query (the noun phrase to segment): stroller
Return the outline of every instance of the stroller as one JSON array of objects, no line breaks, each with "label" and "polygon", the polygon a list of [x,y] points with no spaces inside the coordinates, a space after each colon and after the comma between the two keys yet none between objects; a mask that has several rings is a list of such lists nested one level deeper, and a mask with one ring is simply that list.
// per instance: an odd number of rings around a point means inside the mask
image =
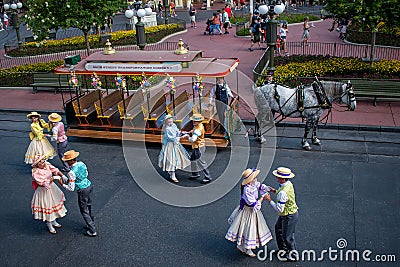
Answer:
[{"label": "stroller", "polygon": [[211,26],[212,20],[210,19],[208,19],[206,23],[206,28],[204,32],[204,35],[209,34],[210,36],[211,32]]}]

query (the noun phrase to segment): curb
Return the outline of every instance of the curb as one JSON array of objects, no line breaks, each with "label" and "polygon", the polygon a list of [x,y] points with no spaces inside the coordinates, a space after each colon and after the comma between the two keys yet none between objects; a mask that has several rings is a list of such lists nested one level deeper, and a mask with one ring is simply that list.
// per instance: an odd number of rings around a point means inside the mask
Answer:
[{"label": "curb", "polygon": [[[366,125],[361,125],[339,124],[327,124],[325,125],[319,125],[317,126],[321,129],[346,130],[351,131],[362,131],[381,132],[385,132],[400,133],[400,127],[396,126],[388,126]],[[283,128],[287,127],[294,128],[300,128],[304,129],[305,125],[305,123],[297,122],[282,122],[280,123],[275,125],[276,127]],[[242,120],[242,122],[246,125],[254,125],[255,121],[253,120]]]},{"label": "curb", "polygon": [[48,114],[55,112],[58,113],[62,115],[65,115],[65,111],[63,110],[49,110],[31,109],[25,109],[7,108],[0,108],[0,112],[18,113],[29,113],[33,111],[33,110],[39,112],[37,113]]},{"label": "curb", "polygon": [[[379,132],[383,132],[400,133],[400,127],[394,126],[386,126],[364,125],[337,124],[327,124],[317,126],[321,129],[345,130],[352,131],[364,131]],[[304,128],[305,123],[297,122],[282,122],[274,126],[281,128],[287,127],[296,128]],[[26,109],[4,108],[0,108],[0,112],[23,113],[28,113],[32,111],[31,109]],[[40,113],[49,114],[55,112],[62,114],[60,115],[65,115],[65,110],[34,110]],[[242,120],[243,124],[248,125],[254,125],[255,121],[253,120]]]}]

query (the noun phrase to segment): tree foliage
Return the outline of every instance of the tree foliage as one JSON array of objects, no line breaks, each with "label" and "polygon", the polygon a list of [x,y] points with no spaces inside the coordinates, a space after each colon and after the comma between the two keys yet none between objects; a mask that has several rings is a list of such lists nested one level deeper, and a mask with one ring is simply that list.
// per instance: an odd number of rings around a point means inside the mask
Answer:
[{"label": "tree foliage", "polygon": [[123,0],[67,0],[63,1],[55,0],[29,0],[27,5],[28,9],[25,15],[25,21],[34,34],[40,40],[48,36],[49,32],[61,28],[67,29],[71,27],[81,29],[86,37],[93,24],[104,25],[108,17],[116,13],[118,9],[123,8],[127,3]]},{"label": "tree foliage", "polygon": [[379,24],[383,23],[388,27],[398,27],[400,23],[398,4],[399,0],[326,0],[327,5],[326,10],[334,14],[339,18],[351,19],[363,30],[376,30]]}]

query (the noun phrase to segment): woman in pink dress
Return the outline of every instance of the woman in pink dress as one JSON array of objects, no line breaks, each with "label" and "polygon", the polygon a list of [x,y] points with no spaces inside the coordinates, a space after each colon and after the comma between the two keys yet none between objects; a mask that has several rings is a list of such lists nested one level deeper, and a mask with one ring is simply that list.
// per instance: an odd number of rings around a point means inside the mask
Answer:
[{"label": "woman in pink dress", "polygon": [[32,213],[35,219],[45,221],[50,233],[54,234],[57,232],[53,227],[59,228],[62,226],[55,220],[58,218],[64,217],[67,211],[64,205],[65,198],[64,194],[54,182],[54,180],[60,179],[63,174],[59,170],[49,163],[46,160],[44,155],[37,154],[32,165],[32,176],[33,178],[32,185],[35,190],[31,203]]}]

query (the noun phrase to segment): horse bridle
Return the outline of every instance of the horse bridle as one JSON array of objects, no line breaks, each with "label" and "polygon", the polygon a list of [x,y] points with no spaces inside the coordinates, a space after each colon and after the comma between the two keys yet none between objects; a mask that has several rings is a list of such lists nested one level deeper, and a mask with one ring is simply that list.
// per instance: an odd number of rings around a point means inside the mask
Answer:
[{"label": "horse bridle", "polygon": [[338,97],[339,101],[339,104],[343,104],[343,100],[342,100],[345,95],[347,95],[347,107],[349,111],[351,108],[352,103],[356,101],[355,97],[355,93],[354,92],[353,87],[350,81],[347,82],[346,88],[342,94]]}]

